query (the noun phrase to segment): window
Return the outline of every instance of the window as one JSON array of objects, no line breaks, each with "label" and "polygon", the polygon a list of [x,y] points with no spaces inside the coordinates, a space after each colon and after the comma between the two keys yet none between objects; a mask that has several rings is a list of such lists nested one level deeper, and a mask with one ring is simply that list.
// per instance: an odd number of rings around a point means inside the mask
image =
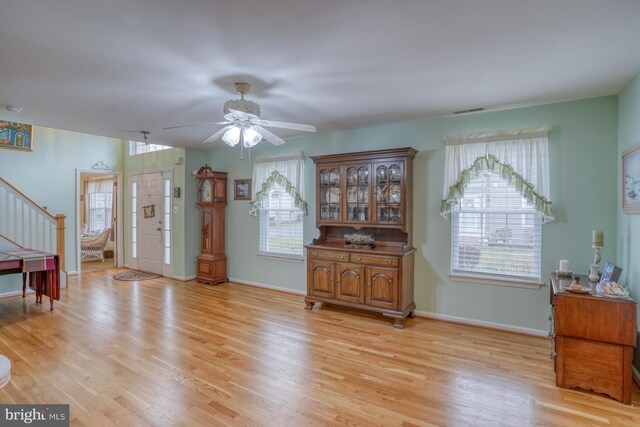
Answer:
[{"label": "window", "polygon": [[129,141],[129,154],[130,156],[152,152],[168,149],[173,147],[156,144],[150,144],[142,142],[134,141]]},{"label": "window", "polygon": [[137,258],[137,182],[132,182],[131,187],[131,258]]},{"label": "window", "polygon": [[541,236],[542,216],[527,200],[523,198],[509,181],[490,171],[483,171],[470,181],[460,202],[452,209],[452,253],[451,270],[453,274],[464,274],[509,280],[530,281],[540,282],[541,273]]},{"label": "window", "polygon": [[95,192],[93,193],[89,193],[89,219],[88,224],[89,228],[89,232],[94,233],[111,227],[112,211],[112,197],[113,193],[99,193]]},{"label": "window", "polygon": [[163,227],[164,259],[164,264],[171,264],[171,179],[164,179],[164,190],[163,195],[164,199],[163,222]]},{"label": "window", "polygon": [[268,196],[263,201],[259,213],[259,251],[264,254],[291,257],[303,257],[303,213],[302,209],[295,207],[293,198],[286,192],[284,187],[276,183],[272,183],[268,192]]}]

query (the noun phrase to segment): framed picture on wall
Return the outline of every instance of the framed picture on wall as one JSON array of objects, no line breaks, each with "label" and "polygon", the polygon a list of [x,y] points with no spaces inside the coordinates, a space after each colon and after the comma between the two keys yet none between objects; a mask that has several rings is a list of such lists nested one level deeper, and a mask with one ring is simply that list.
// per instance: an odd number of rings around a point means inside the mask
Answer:
[{"label": "framed picture on wall", "polygon": [[234,182],[234,200],[251,200],[251,185],[252,179],[235,179]]},{"label": "framed picture on wall", "polygon": [[0,119],[0,148],[12,149],[24,151],[33,151],[33,125],[25,124],[15,122],[1,121]]},{"label": "framed picture on wall", "polygon": [[623,212],[627,214],[640,214],[640,144],[623,152],[622,157],[622,185],[623,195],[622,193]]}]

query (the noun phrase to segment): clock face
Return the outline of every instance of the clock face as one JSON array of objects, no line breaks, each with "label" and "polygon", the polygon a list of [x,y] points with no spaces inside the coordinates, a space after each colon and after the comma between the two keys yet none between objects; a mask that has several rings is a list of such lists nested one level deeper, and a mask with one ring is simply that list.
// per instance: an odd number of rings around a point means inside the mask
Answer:
[{"label": "clock face", "polygon": [[207,202],[211,202],[212,200],[212,188],[211,181],[209,180],[205,180],[202,186],[202,201]]}]

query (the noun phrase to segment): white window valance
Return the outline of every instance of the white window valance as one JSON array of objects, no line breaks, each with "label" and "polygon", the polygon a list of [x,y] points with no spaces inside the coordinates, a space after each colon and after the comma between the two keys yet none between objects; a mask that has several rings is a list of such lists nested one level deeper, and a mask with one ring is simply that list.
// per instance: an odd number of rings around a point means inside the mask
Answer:
[{"label": "white window valance", "polygon": [[554,221],[550,198],[548,141],[547,134],[549,127],[540,129],[524,129],[516,131],[503,131],[490,134],[468,134],[446,139],[446,153],[445,174],[441,215],[447,217],[463,195],[468,182],[482,171],[489,170],[498,174],[514,185],[520,194],[531,203],[542,216],[544,222]]},{"label": "white window valance", "polygon": [[293,198],[295,206],[303,211],[306,216],[307,212],[307,202],[305,201],[304,180],[304,153],[300,152],[289,156],[273,158],[273,157],[259,158],[255,160],[253,170],[252,199],[250,205],[250,214],[255,216],[260,208],[263,200],[267,197],[269,188],[272,183],[277,183],[285,188],[287,192]]}]

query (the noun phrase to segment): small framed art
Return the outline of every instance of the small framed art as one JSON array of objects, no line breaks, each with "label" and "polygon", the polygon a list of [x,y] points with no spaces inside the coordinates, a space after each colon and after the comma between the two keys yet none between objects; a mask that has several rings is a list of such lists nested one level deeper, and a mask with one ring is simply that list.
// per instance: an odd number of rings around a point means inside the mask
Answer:
[{"label": "small framed art", "polygon": [[0,148],[5,148],[26,151],[33,151],[33,125],[4,121],[0,121]]},{"label": "small framed art", "polygon": [[622,157],[622,204],[623,212],[627,214],[640,214],[640,144],[623,152]]},{"label": "small framed art", "polygon": [[251,200],[251,185],[252,179],[235,179],[234,182],[234,200]]}]

